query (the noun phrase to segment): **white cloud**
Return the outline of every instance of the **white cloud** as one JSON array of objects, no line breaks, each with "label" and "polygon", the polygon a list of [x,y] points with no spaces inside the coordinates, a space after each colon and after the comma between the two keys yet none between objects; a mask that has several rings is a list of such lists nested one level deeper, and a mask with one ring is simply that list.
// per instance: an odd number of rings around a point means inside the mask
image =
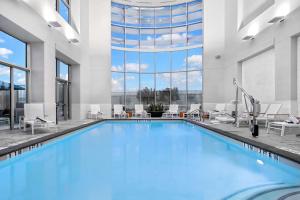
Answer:
[{"label": "white cloud", "polygon": [[0,43],[4,43],[6,41],[4,39],[0,38]]},{"label": "white cloud", "polygon": [[8,67],[3,67],[1,68],[0,69],[0,76],[9,76],[10,75],[10,71]]},{"label": "white cloud", "polygon": [[116,65],[118,66],[112,66],[111,70],[114,71],[123,71],[123,67],[120,65]]},{"label": "white cloud", "polygon": [[122,84],[124,80],[123,78],[112,78],[112,91],[116,92],[120,92],[123,91],[123,84]]},{"label": "white cloud", "polygon": [[8,59],[9,56],[13,54],[13,51],[9,49],[5,48],[0,48],[0,57],[2,57]]},{"label": "white cloud", "polygon": [[191,55],[193,56],[189,56],[185,62],[187,61],[189,66],[189,69],[197,69],[201,68],[202,64],[202,55]]},{"label": "white cloud", "polygon": [[[139,64],[137,63],[127,63],[126,66],[126,71],[133,72],[139,72]],[[140,70],[143,71],[147,69],[148,67],[148,65],[146,64],[141,64],[140,66]]]}]

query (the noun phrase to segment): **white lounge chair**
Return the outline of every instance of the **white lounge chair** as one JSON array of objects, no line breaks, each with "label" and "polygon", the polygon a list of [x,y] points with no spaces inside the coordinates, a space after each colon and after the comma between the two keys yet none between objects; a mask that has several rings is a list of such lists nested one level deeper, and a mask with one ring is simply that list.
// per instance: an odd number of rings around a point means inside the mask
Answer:
[{"label": "white lounge chair", "polygon": [[134,117],[149,117],[150,119],[151,115],[151,114],[146,112],[144,109],[143,104],[136,104],[135,107]]},{"label": "white lounge chair", "polygon": [[280,122],[269,122],[268,124],[267,133],[269,134],[271,129],[275,129],[280,130],[281,134],[281,136],[284,136],[286,128],[300,128],[300,122],[296,117],[292,116],[286,121]]},{"label": "white lounge chair", "polygon": [[[236,126],[239,127],[240,127],[240,124],[244,122],[245,123],[249,124],[252,118],[253,117],[249,115],[248,111],[244,110],[246,111],[244,112],[237,118],[237,122]],[[267,111],[269,107],[269,104],[261,104],[260,107],[260,115],[257,117],[263,117]]]},{"label": "white lounge chair", "polygon": [[32,134],[34,134],[34,129],[37,128],[47,128],[52,127],[49,125],[55,126],[55,122],[51,121],[46,119],[44,111],[44,105],[41,103],[34,103],[30,104],[24,104],[24,119],[20,120],[19,127],[20,129],[21,127],[21,123],[23,123],[24,129],[25,132],[26,130],[26,126],[29,125],[30,125],[32,130]]},{"label": "white lounge chair", "polygon": [[126,118],[127,114],[123,109],[123,105],[119,104],[115,104],[114,107],[114,111],[113,115],[115,119],[116,117],[123,118],[121,117]]},{"label": "white lounge chair", "polygon": [[178,116],[178,104],[172,104],[169,106],[169,110],[168,110],[164,113],[163,113],[162,117],[166,117],[166,118],[170,117],[173,118],[174,116]]},{"label": "white lounge chair", "polygon": [[198,115],[198,116],[200,115],[199,111],[200,113],[201,104],[192,104],[191,103],[190,108],[185,114],[185,118],[186,117],[190,116],[194,118],[194,117]]},{"label": "white lounge chair", "polygon": [[208,111],[209,115],[209,118],[210,120],[216,118],[214,117],[227,113],[225,112],[226,108],[226,104],[216,104],[215,110],[211,111]]},{"label": "white lounge chair", "polygon": [[[276,120],[276,116],[278,115],[279,116],[278,112],[279,112],[282,105],[283,104],[271,104],[268,108],[265,114],[262,115],[257,117],[257,122],[260,123],[258,122],[262,122],[264,123],[266,128],[267,128],[269,122],[272,121]],[[283,115],[286,116],[286,114]]]},{"label": "white lounge chair", "polygon": [[102,118],[103,113],[101,112],[100,105],[98,104],[91,104],[90,106],[90,110],[88,112],[88,118],[91,119],[97,119],[95,120]]}]

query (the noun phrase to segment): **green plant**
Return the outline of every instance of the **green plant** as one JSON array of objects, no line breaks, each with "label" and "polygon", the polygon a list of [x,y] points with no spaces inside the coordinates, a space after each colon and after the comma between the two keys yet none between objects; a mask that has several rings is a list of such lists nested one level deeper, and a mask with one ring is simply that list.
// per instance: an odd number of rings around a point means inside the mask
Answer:
[{"label": "green plant", "polygon": [[148,108],[148,112],[162,112],[163,110],[163,105],[161,104],[150,104]]}]

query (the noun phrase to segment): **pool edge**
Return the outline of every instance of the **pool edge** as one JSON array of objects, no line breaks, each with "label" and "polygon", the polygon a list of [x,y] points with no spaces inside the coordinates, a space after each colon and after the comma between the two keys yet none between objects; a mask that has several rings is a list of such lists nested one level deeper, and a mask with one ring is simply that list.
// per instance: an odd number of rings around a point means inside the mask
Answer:
[{"label": "pool edge", "polygon": [[228,137],[230,138],[246,144],[251,145],[255,147],[269,152],[277,155],[289,161],[296,162],[294,163],[300,164],[300,155],[295,153],[290,152],[276,147],[251,139],[232,133],[228,131],[224,131],[224,130],[200,123],[199,122],[187,119],[182,119],[185,121],[204,128],[212,131],[223,136]]},{"label": "pool edge", "polygon": [[246,138],[230,132],[204,124],[200,122],[192,120],[180,118],[168,119],[156,119],[150,118],[148,119],[102,119],[87,123],[61,131],[35,139],[19,144],[10,146],[6,148],[0,149],[0,158],[2,157],[29,147],[34,146],[38,144],[44,143],[76,131],[105,121],[184,121],[204,128],[215,132],[218,134],[246,144],[251,145],[257,148],[270,152],[290,161],[300,164],[300,155],[298,154],[287,151],[252,139]]}]

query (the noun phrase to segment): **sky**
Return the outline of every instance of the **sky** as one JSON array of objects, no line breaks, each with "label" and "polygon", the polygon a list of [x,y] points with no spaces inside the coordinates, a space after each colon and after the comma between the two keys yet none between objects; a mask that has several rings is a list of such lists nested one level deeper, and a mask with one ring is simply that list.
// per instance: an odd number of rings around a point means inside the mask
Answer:
[{"label": "sky", "polygon": [[[26,67],[26,44],[7,34],[1,31],[0,32],[0,60],[9,63],[22,67]],[[3,81],[7,83],[10,82],[10,71],[8,67],[1,65],[0,66],[0,81]],[[25,85],[25,74],[23,71],[19,70],[14,70],[14,74],[15,84],[21,85]]]}]

